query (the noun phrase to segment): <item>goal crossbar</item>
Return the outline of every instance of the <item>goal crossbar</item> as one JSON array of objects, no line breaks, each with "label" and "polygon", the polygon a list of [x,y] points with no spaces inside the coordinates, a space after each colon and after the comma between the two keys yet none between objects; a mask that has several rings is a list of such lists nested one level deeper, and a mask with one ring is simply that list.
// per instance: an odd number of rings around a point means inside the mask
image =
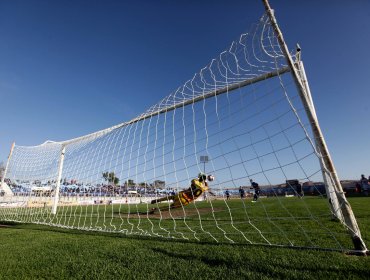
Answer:
[{"label": "goal crossbar", "polygon": [[286,73],[291,71],[290,67],[286,66],[279,69],[258,76],[253,78],[244,80],[240,82],[231,84],[225,87],[217,89],[195,97],[181,101],[173,105],[164,107],[159,109],[159,110],[141,115],[127,122],[122,123],[90,134],[72,139],[65,141],[58,142],[48,141],[44,143],[52,142],[55,143],[59,143],[63,145],[67,145],[79,141],[95,136],[101,136],[106,134],[116,129],[131,125],[146,119],[165,113],[172,111],[178,108],[186,106],[190,104],[198,102],[202,100],[210,98],[242,88],[277,76],[282,75]]}]

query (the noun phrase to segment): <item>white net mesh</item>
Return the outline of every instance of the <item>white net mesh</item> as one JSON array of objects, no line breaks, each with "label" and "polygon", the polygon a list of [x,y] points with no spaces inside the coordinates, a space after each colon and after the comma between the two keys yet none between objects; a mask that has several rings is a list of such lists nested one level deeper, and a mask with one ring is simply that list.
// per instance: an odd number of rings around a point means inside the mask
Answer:
[{"label": "white net mesh", "polygon": [[[313,143],[310,127],[295,85],[267,16],[263,16],[261,20],[191,79],[173,93],[135,119],[93,134],[62,142],[49,142],[33,147],[15,146],[9,162],[5,181],[13,193],[0,197],[0,220],[40,223],[49,225],[87,230],[114,231],[130,234],[177,238],[189,240],[314,247],[341,249],[352,247],[344,227],[331,221],[332,214],[327,201],[318,154]],[[204,182],[192,181],[201,172],[214,175],[215,180],[208,182],[209,191],[204,191]],[[59,175],[61,153],[65,147],[63,167]],[[201,156],[208,156],[208,162],[200,161]],[[57,191],[60,198],[54,199]]]}]

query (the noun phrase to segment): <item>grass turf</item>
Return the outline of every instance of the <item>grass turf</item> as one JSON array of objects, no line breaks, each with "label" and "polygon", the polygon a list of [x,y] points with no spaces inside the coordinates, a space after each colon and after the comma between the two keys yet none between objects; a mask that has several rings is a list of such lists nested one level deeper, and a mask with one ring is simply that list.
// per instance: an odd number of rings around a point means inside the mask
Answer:
[{"label": "grass turf", "polygon": [[[186,242],[172,239],[166,240],[147,237],[131,237],[117,233],[104,233],[62,229],[40,225],[28,224],[8,224],[8,227],[0,227],[0,279],[160,279],[269,279],[273,278],[292,279],[369,279],[370,273],[370,257],[347,256],[343,253],[248,245],[237,245],[191,242]],[[369,245],[370,221],[370,200],[366,198],[351,198],[350,201],[360,225],[365,242]]]}]

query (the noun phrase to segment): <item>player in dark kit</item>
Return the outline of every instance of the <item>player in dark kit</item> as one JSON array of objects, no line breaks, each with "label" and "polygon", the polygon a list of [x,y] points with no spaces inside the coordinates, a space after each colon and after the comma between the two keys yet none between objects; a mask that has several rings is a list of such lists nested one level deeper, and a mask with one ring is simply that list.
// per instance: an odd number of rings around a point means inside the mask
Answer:
[{"label": "player in dark kit", "polygon": [[245,192],[243,188],[241,187],[243,186],[240,186],[239,191],[240,198],[243,199],[245,195]]},{"label": "player in dark kit", "polygon": [[252,202],[257,202],[258,199],[260,194],[260,188],[258,184],[259,183],[254,182],[253,179],[250,179],[250,181],[251,185],[254,190],[255,193],[254,194]]}]

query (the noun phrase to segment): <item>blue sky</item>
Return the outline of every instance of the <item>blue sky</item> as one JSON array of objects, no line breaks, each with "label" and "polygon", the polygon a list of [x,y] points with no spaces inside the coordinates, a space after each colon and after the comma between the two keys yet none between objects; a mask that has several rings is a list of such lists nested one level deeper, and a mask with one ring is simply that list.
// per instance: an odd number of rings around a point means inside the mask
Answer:
[{"label": "blue sky", "polygon": [[[126,121],[140,114],[185,82],[222,51],[236,38],[258,20],[264,11],[261,1],[14,1],[0,1],[0,98],[1,106],[0,161],[5,161],[11,144],[14,140],[18,145],[37,145],[48,139],[63,140],[76,137]],[[287,1],[277,0],[270,3],[275,10],[278,22],[291,50],[298,41],[303,51],[302,55],[321,126],[341,179],[358,178],[360,174],[370,175],[370,131],[368,127],[370,118],[370,58],[367,54],[370,47],[370,2],[365,0],[349,1],[310,1]]]}]

